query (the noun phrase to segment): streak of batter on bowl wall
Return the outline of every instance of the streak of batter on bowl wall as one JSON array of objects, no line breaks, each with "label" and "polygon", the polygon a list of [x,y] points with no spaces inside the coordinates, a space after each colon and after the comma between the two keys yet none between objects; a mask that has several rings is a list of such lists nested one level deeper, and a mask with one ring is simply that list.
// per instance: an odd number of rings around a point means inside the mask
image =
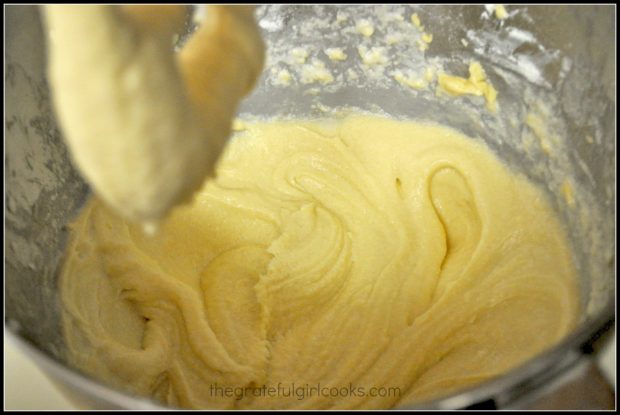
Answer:
[{"label": "streak of batter on bowl wall", "polygon": [[[212,5],[204,25],[175,57],[170,48],[169,39],[184,12],[181,7],[48,6],[46,16],[54,41],[50,46],[51,78],[57,110],[75,160],[96,193],[73,224],[61,282],[65,335],[72,363],[85,372],[125,390],[174,406],[199,408],[388,408],[432,398],[500,375],[556,343],[576,325],[579,309],[578,284],[565,233],[542,191],[503,165],[485,146],[446,126],[400,121],[376,115],[351,114],[338,120],[277,120],[248,123],[224,145],[238,100],[249,91],[262,67],[263,52],[251,9]],[[495,92],[475,65],[477,75],[465,87],[495,100]],[[220,148],[224,149],[213,175],[206,180]],[[144,233],[144,223],[158,223],[155,234]]]}]

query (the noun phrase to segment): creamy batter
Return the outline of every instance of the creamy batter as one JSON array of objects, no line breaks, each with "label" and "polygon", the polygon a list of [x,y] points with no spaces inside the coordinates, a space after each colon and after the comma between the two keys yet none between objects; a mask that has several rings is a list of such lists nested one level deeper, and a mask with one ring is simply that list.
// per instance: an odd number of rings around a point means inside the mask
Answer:
[{"label": "creamy batter", "polygon": [[[191,205],[175,208],[155,236],[145,236],[139,226],[129,224],[95,199],[89,202],[75,223],[61,282],[66,339],[74,365],[123,389],[176,405],[191,408],[386,408],[430,398],[498,376],[554,344],[575,326],[579,306],[576,275],[564,234],[543,193],[519,175],[512,173],[484,146],[445,127],[366,116],[352,116],[339,121],[284,121],[247,124],[229,144],[218,166],[216,179],[208,180]],[[302,399],[283,390],[295,384],[332,388]],[[224,396],[223,388],[260,388],[264,386],[279,389],[275,396],[257,393]],[[398,388],[385,396],[371,396],[371,387]],[[352,385],[369,393],[343,393]]]},{"label": "creamy batter", "polygon": [[437,78],[439,89],[453,96],[468,95],[483,96],[487,104],[487,109],[491,112],[497,112],[497,91],[488,80],[485,72],[480,63],[474,61],[469,64],[469,71],[470,75],[468,79],[443,73],[439,74]]}]

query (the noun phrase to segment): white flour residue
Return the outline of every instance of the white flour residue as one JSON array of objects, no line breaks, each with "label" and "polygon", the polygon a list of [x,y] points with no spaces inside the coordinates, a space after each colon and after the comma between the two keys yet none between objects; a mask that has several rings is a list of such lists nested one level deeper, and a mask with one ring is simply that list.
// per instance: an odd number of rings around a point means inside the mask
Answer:
[{"label": "white flour residue", "polygon": [[[393,87],[396,82],[391,74],[397,70],[409,73],[422,73],[428,63],[425,58],[425,51],[429,49],[433,38],[431,27],[427,27],[425,32],[411,23],[410,18],[413,9],[408,6],[390,6],[380,5],[364,7],[323,8],[316,6],[280,6],[269,6],[270,13],[266,13],[267,7],[258,7],[257,14],[260,26],[263,30],[268,44],[266,82],[272,86],[306,88],[305,94],[315,95],[315,86],[320,85],[322,91],[333,92],[347,85],[356,84],[362,72],[366,81],[374,87],[387,88]],[[308,14],[302,19],[296,19],[299,25],[296,34],[300,37],[294,41],[296,47],[292,49],[290,39],[279,37],[278,33],[286,27],[289,13]]]},{"label": "white flour residue", "polygon": [[500,67],[511,70],[520,75],[530,82],[551,89],[551,83],[544,77],[545,69],[549,64],[557,62],[559,58],[559,52],[546,49],[531,32],[513,27],[505,27],[500,31],[476,30],[469,29],[466,33],[466,44],[470,45],[474,53]]}]

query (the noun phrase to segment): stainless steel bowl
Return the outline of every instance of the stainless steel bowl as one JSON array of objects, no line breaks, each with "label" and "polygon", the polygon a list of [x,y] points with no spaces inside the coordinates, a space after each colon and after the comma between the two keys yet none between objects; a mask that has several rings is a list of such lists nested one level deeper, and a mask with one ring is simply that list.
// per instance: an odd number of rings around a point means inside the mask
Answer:
[{"label": "stainless steel bowl", "polygon": [[[257,88],[239,109],[242,116],[322,116],[345,106],[397,117],[442,122],[484,141],[509,165],[546,189],[567,229],[582,282],[583,317],[577,328],[561,343],[505,375],[459,393],[414,406],[418,408],[525,407],[577,373],[587,364],[614,320],[615,264],[615,8],[611,6],[509,6],[510,18],[501,22],[484,6],[260,6],[256,13],[270,49],[267,69]],[[102,384],[67,365],[61,325],[57,280],[67,234],[66,226],[87,198],[90,190],[73,167],[52,110],[46,75],[45,37],[37,6],[6,6],[5,118],[6,235],[5,324],[8,333],[66,393],[85,406],[101,408],[158,408],[157,404]],[[499,92],[500,114],[491,117],[473,100],[442,99],[430,91],[412,91],[394,81],[390,71],[401,67],[417,71],[431,61],[454,73],[465,75],[468,60],[480,60]],[[521,122],[523,114],[544,106],[550,129],[559,140],[553,157],[523,148],[524,138],[532,132]],[[390,59],[382,73],[367,72],[355,58],[336,68],[322,54],[323,49],[336,44],[357,58],[358,46],[384,47]],[[323,87],[297,79],[299,69],[287,59],[287,52],[296,46],[309,50],[309,59],[323,59],[337,81]],[[435,39],[423,55],[407,39],[393,46],[385,43],[386,36],[415,10]],[[378,30],[372,38],[363,38],[345,25],[363,17],[373,20]],[[572,207],[563,202],[560,183],[568,179],[575,187],[575,203]],[[297,82],[285,87],[277,84],[275,77],[279,69],[289,69]],[[349,69],[357,73],[357,78],[349,76]]]}]

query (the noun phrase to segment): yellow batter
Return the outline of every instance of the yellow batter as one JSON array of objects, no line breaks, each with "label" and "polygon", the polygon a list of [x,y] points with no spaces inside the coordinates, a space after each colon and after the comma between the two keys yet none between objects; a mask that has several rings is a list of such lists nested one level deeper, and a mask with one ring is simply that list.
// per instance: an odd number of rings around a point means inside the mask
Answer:
[{"label": "yellow batter", "polygon": [[[557,342],[575,326],[579,305],[575,272],[563,232],[543,194],[523,178],[508,171],[486,148],[448,128],[366,116],[351,116],[341,121],[307,122],[273,122],[251,124],[231,141],[218,165],[217,179],[208,181],[191,205],[176,208],[153,237],[145,236],[138,225],[130,225],[93,199],[75,223],[62,279],[66,338],[75,365],[124,389],[154,397],[171,405],[195,408],[387,408],[432,397],[491,378],[515,366]],[[301,399],[299,392],[287,393],[285,388],[318,386],[323,389]],[[245,397],[235,388],[232,396],[225,396],[224,387],[246,387]],[[381,396],[371,396],[373,387],[392,388]]]},{"label": "yellow batter", "polygon": [[456,76],[448,75],[444,73],[439,73],[437,81],[441,90],[453,96],[467,95],[484,96],[487,104],[487,109],[493,113],[497,111],[497,91],[488,80],[485,72],[480,63],[474,61],[469,64],[469,71],[470,75],[468,79],[463,78]]}]

